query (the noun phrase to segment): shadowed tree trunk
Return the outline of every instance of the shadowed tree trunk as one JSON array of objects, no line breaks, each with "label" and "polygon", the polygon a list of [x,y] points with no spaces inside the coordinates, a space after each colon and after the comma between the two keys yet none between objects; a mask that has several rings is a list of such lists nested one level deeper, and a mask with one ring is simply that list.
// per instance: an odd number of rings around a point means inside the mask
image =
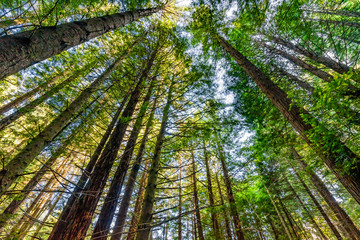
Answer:
[{"label": "shadowed tree trunk", "polygon": [[202,227],[201,218],[199,207],[199,203],[197,187],[197,183],[196,172],[197,172],[195,162],[195,157],[193,151],[191,152],[192,162],[192,166],[193,174],[192,172],[193,178],[193,197],[195,213],[196,226],[198,231],[197,231],[199,239],[200,240],[205,240]]},{"label": "shadowed tree trunk", "polygon": [[[125,223],[126,217],[130,203],[130,199],[135,185],[137,175],[140,168],[149,134],[152,126],[157,102],[157,99],[155,99],[151,112],[147,122],[145,130],[138,152],[134,163],[131,170],[122,200],[120,206],[119,212],[118,212],[114,228],[111,236],[111,240],[120,240],[121,238],[123,228]],[[146,180],[142,179],[145,178],[145,172],[142,178],[141,183],[142,183]],[[136,208],[135,206],[134,214],[136,214]],[[140,188],[138,194],[141,194]]]},{"label": "shadowed tree trunk", "polygon": [[51,27],[42,27],[37,29],[4,36],[0,38],[0,79],[13,74],[36,63],[58,54],[70,48],[90,40],[96,37],[108,32],[124,26],[132,22],[160,11],[162,7],[155,8],[143,9],[94,18],[59,25]]},{"label": "shadowed tree trunk", "polygon": [[293,219],[291,215],[284,204],[281,198],[278,194],[276,194],[277,196],[278,201],[280,205],[280,206],[284,213],[286,218],[287,219],[290,226],[291,231],[293,234],[295,239],[300,239],[300,237],[294,224],[294,223]]},{"label": "shadowed tree trunk", "polygon": [[[179,157],[179,193],[178,208],[179,208],[178,212],[179,216],[178,221],[178,240],[182,240],[182,217],[181,219],[182,213],[182,184],[181,186],[182,178],[182,164],[181,157]],[[167,239],[166,237],[165,239]]]},{"label": "shadowed tree trunk", "polygon": [[207,186],[209,201],[209,205],[211,212],[212,225],[214,232],[215,239],[220,239],[219,226],[217,218],[217,215],[213,208],[214,208],[215,203],[214,202],[214,198],[212,188],[211,174],[210,172],[208,155],[206,147],[205,142],[203,142],[204,159],[206,170],[207,182]]},{"label": "shadowed tree trunk", "polygon": [[7,190],[15,181],[18,175],[20,175],[33,160],[45,147],[49,143],[59,134],[70,120],[74,114],[80,110],[84,103],[91,97],[92,93],[96,91],[107,78],[120,64],[125,57],[129,54],[131,49],[136,45],[138,41],[135,41],[129,49],[118,58],[89,86],[72,102],[66,110],[65,110],[57,117],[42,131],[19,153],[0,171],[0,194]]},{"label": "shadowed tree trunk", "polygon": [[307,164],[303,161],[301,157],[295,149],[295,148],[291,147],[292,152],[299,164],[303,169],[305,171],[309,174],[312,182],[315,186],[317,190],[330,207],[341,224],[346,231],[342,233],[348,238],[357,240],[360,239],[360,231],[351,219],[350,217],[344,210],[337,202],[326,186],[318,176],[312,171],[307,168]]},{"label": "shadowed tree trunk", "polygon": [[294,51],[303,55],[316,62],[324,64],[327,67],[341,74],[342,74],[349,71],[350,69],[349,67],[344,64],[335,61],[329,58],[303,48],[288,41],[280,37],[271,36],[270,38],[276,43],[280,44]]},{"label": "shadowed tree trunk", "polygon": [[242,230],[241,224],[237,209],[236,210],[236,205],[234,196],[232,188],[231,180],[227,169],[225,158],[222,147],[219,142],[218,136],[216,134],[217,143],[219,158],[223,172],[224,180],[226,188],[227,196],[229,202],[230,208],[230,212],[235,228],[235,232],[238,240],[245,240],[243,231]]},{"label": "shadowed tree trunk", "polygon": [[[82,173],[73,191],[61,213],[53,229],[59,229],[56,231],[62,231],[66,225],[67,221],[68,215],[73,205],[78,197],[80,196],[87,181],[92,172],[95,165],[108,139],[109,138],[114,127],[123,109],[127,102],[128,94],[126,94],[120,106],[115,114],[100,141],[97,147],[91,157],[85,169]],[[61,234],[53,231],[52,234],[55,235]]]},{"label": "shadowed tree trunk", "polygon": [[[309,138],[308,133],[315,130],[312,124],[308,123],[308,122],[317,123],[317,121],[303,109],[294,104],[284,91],[274,84],[268,76],[253,64],[244,56],[234,48],[225,40],[217,35],[217,39],[223,48],[228,52],[256,83],[260,89],[269,99],[307,143],[316,150],[321,158],[323,158],[325,163],[329,168],[341,182],[358,203],[360,203],[360,158],[346,146],[335,137],[337,136],[329,137],[319,136],[316,142]],[[345,162],[351,162],[353,163],[349,171],[345,171],[343,164]],[[302,118],[306,114],[307,122]],[[325,147],[329,145],[334,146],[331,148]]]},{"label": "shadowed tree trunk", "polygon": [[[113,219],[123,183],[126,174],[128,169],[129,164],[131,160],[138,136],[140,132],[141,128],[147,109],[152,92],[155,81],[155,77],[151,80],[151,85],[149,88],[139,112],[135,123],[132,130],[129,138],[126,145],[124,152],[120,160],[119,165],[113,177],[107,194],[98,219],[93,232],[91,239],[106,240],[108,234],[110,230],[110,225]],[[150,61],[148,68],[150,70],[154,60],[156,53],[155,53]],[[148,70],[141,79],[147,78]]]},{"label": "shadowed tree trunk", "polygon": [[80,196],[73,205],[68,215],[67,221],[63,229],[55,228],[54,228],[48,240],[69,239],[84,239],[87,230],[91,222],[92,217],[96,209],[96,207],[105,186],[113,164],[115,160],[127,127],[130,121],[143,88],[143,84],[140,80],[136,86],[125,109],[124,110],[110,138],[96,164],[89,180],[89,181],[84,189],[83,193],[87,193]]},{"label": "shadowed tree trunk", "polygon": [[160,131],[157,137],[155,147],[154,153],[152,159],[152,163],[149,171],[148,182],[146,187],[144,199],[140,218],[138,226],[138,230],[136,234],[136,240],[141,240],[148,239],[149,235],[151,231],[151,223],[152,219],[153,209],[155,198],[155,193],[158,175],[158,173],[160,170],[160,162],[162,146],[164,142],[165,137],[165,133],[168,121],[171,103],[172,103],[173,90],[174,86],[173,87],[174,82],[172,82],[169,88],[165,106],[163,112],[161,123]]},{"label": "shadowed tree trunk", "polygon": [[313,87],[308,83],[299,79],[299,78],[289,73],[285,70],[275,67],[277,68],[275,69],[279,71],[281,75],[286,76],[289,80],[293,82],[301,88],[303,89],[311,95],[314,93],[315,89],[314,87]]},{"label": "shadowed tree trunk", "polygon": [[216,178],[217,184],[219,191],[220,199],[220,203],[222,206],[222,210],[224,218],[224,225],[226,234],[226,238],[230,240],[232,239],[232,235],[229,221],[228,214],[225,207],[224,198],[222,192],[220,183],[219,179],[218,174],[216,174]]},{"label": "shadowed tree trunk", "polygon": [[340,234],[333,223],[331,221],[327,214],[326,214],[324,210],[311,191],[303,180],[298,173],[292,164],[290,163],[291,166],[295,173],[305,190],[308,194],[321,214],[324,219],[338,240],[341,240],[342,238]]}]

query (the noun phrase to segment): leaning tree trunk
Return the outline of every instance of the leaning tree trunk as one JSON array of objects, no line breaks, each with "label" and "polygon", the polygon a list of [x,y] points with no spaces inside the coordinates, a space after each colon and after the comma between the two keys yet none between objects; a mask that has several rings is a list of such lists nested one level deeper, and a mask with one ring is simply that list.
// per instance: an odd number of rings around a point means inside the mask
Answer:
[{"label": "leaning tree trunk", "polygon": [[333,70],[341,74],[342,74],[349,71],[350,69],[349,67],[344,64],[335,61],[329,58],[324,56],[308,50],[292,43],[280,37],[271,36],[270,38],[276,43],[280,44],[294,51],[303,55],[316,62],[320,63]]},{"label": "leaning tree trunk", "polygon": [[233,239],[232,238],[231,230],[229,221],[228,214],[225,207],[224,199],[219,179],[218,174],[216,174],[216,180],[219,192],[220,198],[220,203],[222,206],[222,210],[224,218],[224,223],[226,235],[226,238],[229,240]]},{"label": "leaning tree trunk", "polygon": [[310,95],[314,94],[315,88],[313,87],[308,83],[299,79],[298,77],[291,74],[285,70],[284,70],[280,68],[276,67],[276,70],[279,71],[280,74],[286,77],[291,81],[293,82],[308,93]]},{"label": "leaning tree trunk", "polygon": [[339,221],[341,225],[346,231],[342,233],[347,237],[356,240],[360,239],[360,231],[354,223],[350,217],[338,203],[333,196],[321,179],[316,175],[313,171],[309,170],[307,164],[303,161],[301,157],[295,149],[295,148],[291,147],[292,152],[299,164],[303,169],[305,171],[309,174],[312,182],[315,186],[317,190],[330,207]]},{"label": "leaning tree trunk", "polygon": [[195,157],[193,151],[191,152],[192,162],[192,167],[193,173],[192,171],[193,183],[193,197],[195,213],[196,224],[198,232],[199,240],[203,240],[205,239],[204,237],[202,225],[200,212],[199,205],[199,201],[197,187],[196,168],[195,161]]},{"label": "leaning tree trunk", "polygon": [[36,63],[58,54],[68,49],[108,32],[124,26],[132,22],[160,11],[162,7],[155,8],[143,9],[94,18],[62,24],[57,26],[49,27],[42,27],[37,29],[4,36],[0,38],[0,79],[13,74]]},{"label": "leaning tree trunk", "polygon": [[[131,170],[125,190],[120,206],[117,216],[114,228],[111,236],[111,240],[120,240],[121,238],[123,228],[125,223],[126,217],[130,203],[130,199],[134,188],[137,175],[140,168],[149,134],[152,126],[155,112],[157,99],[155,99],[150,115],[148,119],[143,137],[134,163]],[[144,183],[144,180],[140,181]],[[135,215],[135,209],[134,212]]]},{"label": "leaning tree trunk", "polygon": [[326,214],[324,210],[311,191],[308,187],[292,164],[290,163],[291,166],[299,180],[302,185],[307,193],[309,195],[316,207],[319,211],[326,222],[338,240],[341,240],[342,238],[340,234],[333,223],[331,221],[327,214]]},{"label": "leaning tree trunk", "polygon": [[0,194],[4,193],[15,181],[17,178],[27,167],[33,160],[45,147],[49,143],[60,133],[71,119],[74,114],[80,110],[83,105],[108,77],[120,64],[125,57],[129,54],[131,49],[136,45],[138,41],[135,41],[129,49],[112,63],[104,72],[73,101],[66,110],[65,110],[57,117],[42,131],[19,153],[0,171]]},{"label": "leaning tree trunk", "polygon": [[122,114],[121,118],[118,123],[96,164],[92,173],[89,181],[83,191],[83,193],[92,193],[90,194],[82,194],[73,205],[68,215],[68,220],[63,228],[59,230],[59,225],[55,228],[53,230],[48,240],[67,239],[84,239],[85,236],[91,222],[92,217],[96,209],[99,200],[104,189],[113,164],[115,160],[127,127],[130,121],[143,88],[143,84],[140,80],[136,86],[125,109]]},{"label": "leaning tree trunk", "polygon": [[214,197],[212,189],[211,173],[210,172],[208,155],[206,147],[205,142],[203,144],[204,158],[206,170],[207,182],[207,186],[209,201],[209,205],[211,213],[212,225],[214,232],[214,239],[220,239],[219,226],[217,218],[217,215],[213,208],[214,208],[215,203],[214,202]]},{"label": "leaning tree trunk", "polygon": [[157,137],[154,153],[152,159],[152,163],[149,171],[148,182],[146,188],[145,193],[140,220],[138,226],[138,230],[136,234],[136,240],[143,240],[148,239],[149,235],[151,231],[151,222],[153,213],[153,209],[155,198],[156,185],[158,176],[158,172],[160,171],[160,164],[161,152],[164,141],[166,129],[169,117],[170,107],[172,102],[173,90],[174,87],[172,82],[168,91],[167,101],[163,111],[163,115],[162,117],[160,131]]},{"label": "leaning tree trunk", "polygon": [[217,140],[217,145],[218,149],[219,159],[220,160],[223,172],[224,180],[226,188],[227,195],[230,207],[230,213],[232,217],[235,228],[235,232],[238,240],[245,240],[243,231],[242,230],[240,219],[236,207],[235,199],[232,188],[231,180],[228,172],[222,147],[219,142],[218,136],[216,134]]},{"label": "leaning tree trunk", "polygon": [[[303,109],[294,104],[284,91],[274,84],[268,76],[253,64],[244,56],[234,48],[225,40],[218,35],[217,38],[222,47],[230,54],[255,82],[262,91],[302,137],[305,141],[319,153],[320,157],[324,159],[325,163],[329,168],[341,182],[358,203],[360,203],[360,158],[334,136],[330,138],[326,136],[321,135],[323,133],[316,133],[320,135],[316,141],[310,138],[308,133],[315,130],[313,124],[317,124],[317,120],[315,119]],[[354,164],[349,168],[348,173],[344,168],[343,162],[350,162]],[[304,120],[303,115],[306,115],[307,122]],[[333,148],[325,147],[331,145]]]},{"label": "leaning tree trunk", "polygon": [[[116,171],[113,177],[98,219],[93,231],[91,239],[106,240],[108,234],[110,230],[110,226],[112,222],[120,195],[122,186],[127,172],[129,164],[131,160],[133,153],[141,128],[147,109],[152,92],[155,80],[155,78],[153,78],[147,94],[144,99],[143,103],[138,114],[124,151]],[[149,71],[153,63],[151,59],[148,67]],[[145,79],[147,75],[148,70],[141,79],[141,81]]]},{"label": "leaning tree trunk", "polygon": [[[88,179],[91,174],[96,163],[107,141],[110,136],[117,121],[127,101],[128,95],[126,94],[121,104],[112,119],[93,154],[92,155],[85,169],[82,173],[73,191],[59,217],[53,229],[57,229],[61,231],[65,228],[70,210],[76,200],[81,194],[84,187]],[[53,231],[52,234],[55,235],[61,234]]]}]

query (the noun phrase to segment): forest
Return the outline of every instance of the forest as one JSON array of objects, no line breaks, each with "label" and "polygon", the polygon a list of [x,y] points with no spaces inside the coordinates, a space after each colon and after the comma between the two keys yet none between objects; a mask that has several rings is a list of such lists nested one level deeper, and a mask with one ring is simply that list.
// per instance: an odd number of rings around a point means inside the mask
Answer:
[{"label": "forest", "polygon": [[0,240],[218,240],[360,240],[360,0],[56,0],[0,0]]}]

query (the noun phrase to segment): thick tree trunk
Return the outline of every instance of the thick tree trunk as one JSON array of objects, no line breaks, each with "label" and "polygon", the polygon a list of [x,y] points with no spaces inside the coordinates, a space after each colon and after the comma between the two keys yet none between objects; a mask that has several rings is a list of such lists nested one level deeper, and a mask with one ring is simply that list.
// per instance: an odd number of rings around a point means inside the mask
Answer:
[{"label": "thick tree trunk", "polygon": [[235,228],[235,232],[238,240],[245,240],[243,231],[242,230],[240,219],[238,213],[236,206],[234,194],[233,194],[231,181],[227,168],[225,158],[222,147],[219,142],[217,135],[216,134],[217,140],[217,144],[219,156],[219,159],[222,167],[223,173],[226,189],[228,199],[230,207],[230,213],[232,217]]},{"label": "thick tree trunk", "polygon": [[58,92],[71,82],[78,77],[79,77],[80,71],[77,71],[68,78],[40,96],[36,99],[17,110],[15,112],[0,120],[0,131],[1,131],[6,127],[11,124],[22,116],[34,110],[35,108]]},{"label": "thick tree trunk", "polygon": [[326,214],[324,210],[311,191],[303,180],[298,173],[292,164],[290,163],[292,168],[305,190],[312,200],[314,204],[319,211],[330,228],[338,240],[341,240],[342,238],[340,234],[333,223],[331,221],[327,214]]},{"label": "thick tree trunk", "polygon": [[[309,122],[315,123],[318,121],[313,118],[303,109],[292,103],[291,99],[287,95],[287,94],[276,85],[261,70],[251,63],[248,59],[235,49],[224,39],[218,36],[217,38],[219,42],[223,47],[244,69],[257,85],[260,89],[279,110],[282,114],[302,137],[306,142],[318,152],[320,157],[324,159],[325,163],[341,182],[358,203],[360,203],[360,158],[334,136],[332,138],[320,136],[316,142],[309,138],[308,133],[314,130],[314,127],[303,119],[303,115],[305,114]],[[343,163],[345,162],[351,162],[354,164],[345,171]],[[330,148],[324,146],[329,146],[330,145],[334,147]]]},{"label": "thick tree trunk", "polygon": [[199,201],[197,188],[197,184],[196,171],[197,173],[195,162],[195,157],[193,151],[191,152],[192,162],[192,166],[193,174],[192,172],[193,178],[193,197],[195,213],[196,225],[195,223],[196,227],[197,227],[199,240],[203,240],[205,239],[204,237],[202,225],[200,212],[199,207]]},{"label": "thick tree trunk", "polygon": [[307,164],[303,161],[301,157],[293,147],[291,147],[292,152],[299,164],[303,169],[305,171],[310,175],[310,178],[317,190],[330,207],[341,224],[346,231],[342,233],[347,237],[356,240],[360,239],[360,231],[351,219],[350,217],[344,210],[337,202],[326,186],[318,176],[312,171],[307,168]]},{"label": "thick tree trunk", "polygon": [[312,224],[316,229],[321,238],[321,239],[326,240],[327,238],[324,234],[320,227],[319,226],[314,219],[310,211],[306,206],[305,204],[299,196],[286,177],[285,176],[285,180],[291,191],[299,202],[302,207],[305,211],[309,218]]},{"label": "thick tree trunk", "polygon": [[84,239],[88,228],[91,222],[92,217],[96,209],[99,200],[104,189],[113,164],[115,160],[127,127],[132,116],[141,93],[144,84],[140,81],[136,86],[125,109],[122,114],[121,118],[118,122],[117,125],[96,164],[89,180],[83,192],[88,194],[84,194],[78,198],[73,205],[68,215],[67,221],[63,229],[54,228],[48,240],[53,240],[62,239],[66,240],[75,239]]},{"label": "thick tree trunk", "polygon": [[216,173],[216,178],[217,184],[219,191],[220,199],[220,203],[222,206],[222,210],[224,218],[224,225],[226,234],[226,238],[229,240],[233,239],[232,238],[232,235],[229,221],[228,214],[225,207],[224,199],[223,194],[221,188],[221,186],[218,175]]},{"label": "thick tree trunk", "polygon": [[[126,217],[130,203],[130,199],[135,185],[137,175],[140,168],[143,157],[145,150],[146,145],[151,128],[153,124],[153,120],[155,112],[156,107],[157,99],[155,99],[150,115],[148,119],[143,137],[134,163],[131,170],[125,190],[120,206],[117,216],[114,228],[111,236],[111,240],[120,240],[122,235],[122,231],[125,223]],[[144,183],[145,174],[142,178],[141,183]],[[139,189],[138,195],[142,193]],[[136,214],[135,211],[134,209],[134,214]]]},{"label": "thick tree trunk", "polygon": [[26,100],[32,97],[36,94],[43,91],[45,89],[46,89],[51,86],[58,80],[69,73],[71,71],[65,71],[61,73],[60,73],[53,77],[45,83],[41,84],[38,86],[20,96],[6,104],[1,107],[0,108],[0,114],[2,114],[14,108],[19,105]]},{"label": "thick tree trunk", "polygon": [[160,161],[162,146],[164,142],[165,134],[166,129],[169,117],[170,107],[172,102],[173,90],[174,87],[172,82],[169,88],[165,107],[164,108],[161,123],[160,131],[157,137],[154,153],[152,159],[152,163],[149,172],[148,182],[146,188],[145,193],[140,220],[138,226],[138,231],[136,235],[136,240],[143,240],[148,239],[150,233],[152,228],[151,225],[155,195],[158,173],[160,170]]},{"label": "thick tree trunk", "polygon": [[68,49],[108,32],[124,26],[132,22],[160,11],[163,8],[159,7],[125,12],[79,21],[67,23],[52,27],[42,27],[38,29],[18,33],[1,37],[0,40],[0,79],[13,74],[36,63],[58,54]]},{"label": "thick tree trunk", "polygon": [[147,174],[148,166],[150,163],[150,159],[147,159],[145,163],[145,164],[142,176],[140,181],[139,188],[137,192],[137,196],[132,216],[131,222],[126,240],[131,240],[135,239],[135,235],[138,227],[138,224],[141,212],[141,207],[143,202],[145,190],[145,187],[147,183],[147,179],[148,173]]},{"label": "thick tree trunk", "polygon": [[[120,64],[125,57],[130,53],[130,47],[129,50],[119,57],[92,83],[72,102],[66,110],[65,110],[57,117],[42,131],[19,153],[6,165],[4,169],[0,171],[0,194],[7,190],[15,181],[17,178],[27,167],[33,160],[45,147],[49,143],[60,133],[75,113],[79,111],[83,105],[108,77]],[[136,42],[132,45],[135,46]]]},{"label": "thick tree trunk", "polygon": [[[65,227],[67,223],[68,215],[73,205],[78,197],[80,196],[87,181],[92,172],[95,165],[106,143],[111,134],[116,123],[123,109],[127,102],[128,94],[126,94],[121,104],[112,119],[112,120],[107,128],[98,145],[91,157],[85,169],[82,173],[73,191],[59,217],[58,220],[53,228],[59,230],[57,231],[62,231]],[[56,235],[61,234],[53,230],[52,235]]]},{"label": "thick tree trunk", "polygon": [[204,156],[204,160],[206,168],[207,183],[207,187],[209,200],[209,205],[211,213],[212,225],[214,233],[214,239],[220,239],[219,224],[218,225],[217,215],[213,208],[214,208],[215,204],[214,201],[214,197],[212,189],[211,173],[210,172],[208,155],[205,143],[204,141],[203,146]]},{"label": "thick tree trunk", "polygon": [[[103,205],[98,219],[93,232],[91,239],[102,240],[106,240],[108,234],[110,230],[110,225],[113,219],[123,183],[127,172],[129,164],[131,160],[138,136],[140,132],[141,128],[147,109],[154,85],[155,79],[153,79],[150,87],[138,114],[137,118],[130,135],[128,140],[124,151],[119,163],[119,165],[114,175]],[[147,76],[148,72],[150,69],[155,56],[155,54],[149,65],[145,74],[139,79],[144,80]]]},{"label": "thick tree trunk", "polygon": [[350,69],[349,67],[344,64],[335,61],[329,58],[324,56],[308,50],[292,43],[280,37],[271,36],[270,38],[276,43],[280,44],[294,51],[303,55],[316,62],[320,63],[333,70],[341,74],[342,74],[349,71]]}]

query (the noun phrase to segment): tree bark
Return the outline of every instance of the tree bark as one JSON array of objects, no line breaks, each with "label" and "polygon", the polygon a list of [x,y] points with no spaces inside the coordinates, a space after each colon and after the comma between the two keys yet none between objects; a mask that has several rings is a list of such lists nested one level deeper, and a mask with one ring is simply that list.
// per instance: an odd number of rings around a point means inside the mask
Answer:
[{"label": "tree bark", "polygon": [[209,205],[211,213],[212,225],[214,232],[214,239],[218,240],[219,238],[220,240],[219,226],[217,218],[217,215],[213,208],[215,206],[213,193],[212,188],[211,174],[210,172],[208,155],[206,147],[205,142],[203,142],[204,160],[206,168],[207,183],[207,187],[209,200]]},{"label": "tree bark", "polygon": [[[217,35],[217,39],[221,45],[244,69],[257,85],[260,89],[269,99],[307,143],[307,144],[315,149],[328,167],[341,182],[358,203],[360,203],[360,158],[334,136],[333,137],[325,136],[327,137],[321,136],[316,142],[308,137],[308,133],[315,130],[312,124],[317,123],[317,120],[313,118],[303,109],[294,104],[284,91],[274,84],[268,76],[253,64],[244,56],[234,48],[225,40]],[[354,163],[349,170],[345,170],[343,163],[345,162],[352,162]],[[303,119],[304,114],[308,118],[307,122]],[[324,146],[329,146],[330,145],[334,147],[330,148]]]},{"label": "tree bark", "polygon": [[164,108],[161,123],[160,131],[157,137],[154,153],[152,159],[152,163],[149,172],[148,182],[146,188],[145,193],[140,220],[138,225],[138,229],[135,240],[141,240],[148,239],[149,235],[151,231],[151,224],[153,211],[153,207],[155,199],[155,195],[158,173],[160,170],[160,161],[162,146],[164,142],[165,135],[165,131],[167,126],[169,116],[170,108],[172,101],[173,91],[174,85],[173,87],[174,82],[172,82],[169,88],[165,107]]},{"label": "tree bark", "polygon": [[0,79],[13,74],[36,63],[58,54],[70,48],[88,41],[96,37],[108,32],[124,26],[132,22],[160,11],[162,7],[155,8],[143,9],[94,18],[62,24],[57,26],[49,27],[41,27],[37,29],[0,37]]},{"label": "tree bark", "polygon": [[305,171],[309,174],[312,182],[315,186],[317,190],[330,207],[341,224],[346,231],[342,233],[348,238],[357,240],[360,239],[360,231],[351,219],[350,217],[344,210],[337,202],[326,186],[322,181],[313,171],[309,170],[307,164],[303,161],[301,157],[293,147],[291,147],[292,152],[299,164],[303,169]]},{"label": "tree bark", "polygon": [[[127,172],[129,164],[131,160],[138,136],[140,132],[143,120],[145,116],[154,85],[155,79],[153,78],[151,85],[141,107],[134,125],[122,156],[120,160],[119,165],[114,175],[103,205],[98,219],[94,229],[92,235],[91,239],[102,240],[106,240],[108,234],[110,230],[110,225],[113,219],[123,183]],[[140,79],[143,80],[147,77],[148,72],[152,65],[156,54],[152,54],[154,55],[147,68],[148,69]]]},{"label": "tree bark", "polygon": [[[149,116],[143,137],[134,163],[131,170],[125,190],[120,206],[119,212],[118,212],[115,224],[111,238],[111,240],[120,240],[122,235],[122,231],[125,223],[126,217],[130,203],[130,199],[135,185],[137,175],[140,168],[143,157],[145,150],[146,145],[151,128],[153,124],[153,120],[155,112],[157,102],[155,98],[155,100],[151,112],[150,116]],[[144,183],[145,174],[140,182]],[[141,212],[136,213],[136,206],[133,214],[138,214]],[[139,189],[138,195],[142,193]],[[129,230],[129,234],[133,230]]]},{"label": "tree bark", "polygon": [[182,180],[182,164],[181,157],[179,157],[179,195],[178,206],[179,210],[178,226],[178,240],[182,240],[182,206],[182,184],[181,186]]},{"label": "tree bark", "polygon": [[312,95],[316,89],[313,87],[308,83],[299,79],[299,78],[287,72],[287,71],[280,68],[276,68],[280,73],[282,75],[286,77],[291,81],[293,82],[301,88],[305,90],[309,95]]},{"label": "tree bark", "polygon": [[196,225],[198,232],[197,231],[199,239],[200,240],[204,240],[203,227],[202,229],[201,217],[199,207],[199,203],[197,187],[196,168],[195,161],[195,157],[193,151],[191,152],[192,162],[192,166],[193,174],[192,172],[193,178],[193,197],[195,213],[196,222],[195,226]]},{"label": "tree bark", "polygon": [[236,206],[236,204],[232,188],[231,180],[228,172],[222,147],[219,142],[218,136],[216,135],[217,139],[217,143],[219,158],[222,167],[223,173],[226,189],[228,199],[230,207],[230,213],[232,217],[235,228],[235,232],[238,240],[245,240],[243,231],[242,230],[241,224]]},{"label": "tree bark", "polygon": [[270,38],[276,43],[280,44],[294,51],[303,55],[316,62],[320,63],[333,70],[341,74],[348,72],[350,68],[344,64],[335,61],[329,58],[324,56],[308,50],[292,43],[280,37],[271,36]]},{"label": "tree bark", "polygon": [[53,229],[57,229],[58,230],[53,230],[52,235],[57,235],[61,233],[55,231],[62,231],[65,227],[67,223],[68,215],[72,207],[76,200],[82,193],[83,189],[86,184],[101,153],[107,141],[110,136],[119,117],[127,101],[128,95],[127,93],[117,111],[113,117],[112,120],[107,128],[98,145],[91,157],[85,169],[82,173],[73,191],[59,217]]},{"label": "tree bark", "polygon": [[302,185],[307,193],[310,197],[317,208],[332,231],[337,239],[339,240],[343,239],[342,238],[340,234],[333,223],[331,221],[327,214],[326,214],[324,210],[311,191],[301,177],[292,164],[290,163],[291,166],[299,180]]},{"label": "tree bark", "polygon": [[54,228],[48,240],[66,239],[84,239],[99,200],[104,189],[113,164],[115,160],[127,127],[130,121],[141,93],[143,86],[143,82],[139,81],[136,86],[125,109],[122,114],[121,118],[118,122],[117,125],[96,164],[89,180],[82,193],[87,193],[80,196],[73,205],[68,215],[68,220],[63,229]]},{"label": "tree bark", "polygon": [[[73,116],[99,87],[107,78],[120,64],[125,57],[130,53],[131,47],[118,58],[89,86],[70,104],[68,108],[57,117],[42,131],[19,153],[6,165],[4,169],[0,171],[0,194],[7,190],[15,181],[17,178],[43,149],[49,143],[60,133]],[[134,42],[133,47],[137,44],[137,41]]]},{"label": "tree bark", "polygon": [[224,199],[218,175],[216,173],[216,179],[219,191],[220,199],[220,204],[221,204],[223,208],[222,208],[224,219],[224,223],[226,235],[226,238],[230,240],[232,239],[232,235],[229,221],[228,214],[225,207]]}]

